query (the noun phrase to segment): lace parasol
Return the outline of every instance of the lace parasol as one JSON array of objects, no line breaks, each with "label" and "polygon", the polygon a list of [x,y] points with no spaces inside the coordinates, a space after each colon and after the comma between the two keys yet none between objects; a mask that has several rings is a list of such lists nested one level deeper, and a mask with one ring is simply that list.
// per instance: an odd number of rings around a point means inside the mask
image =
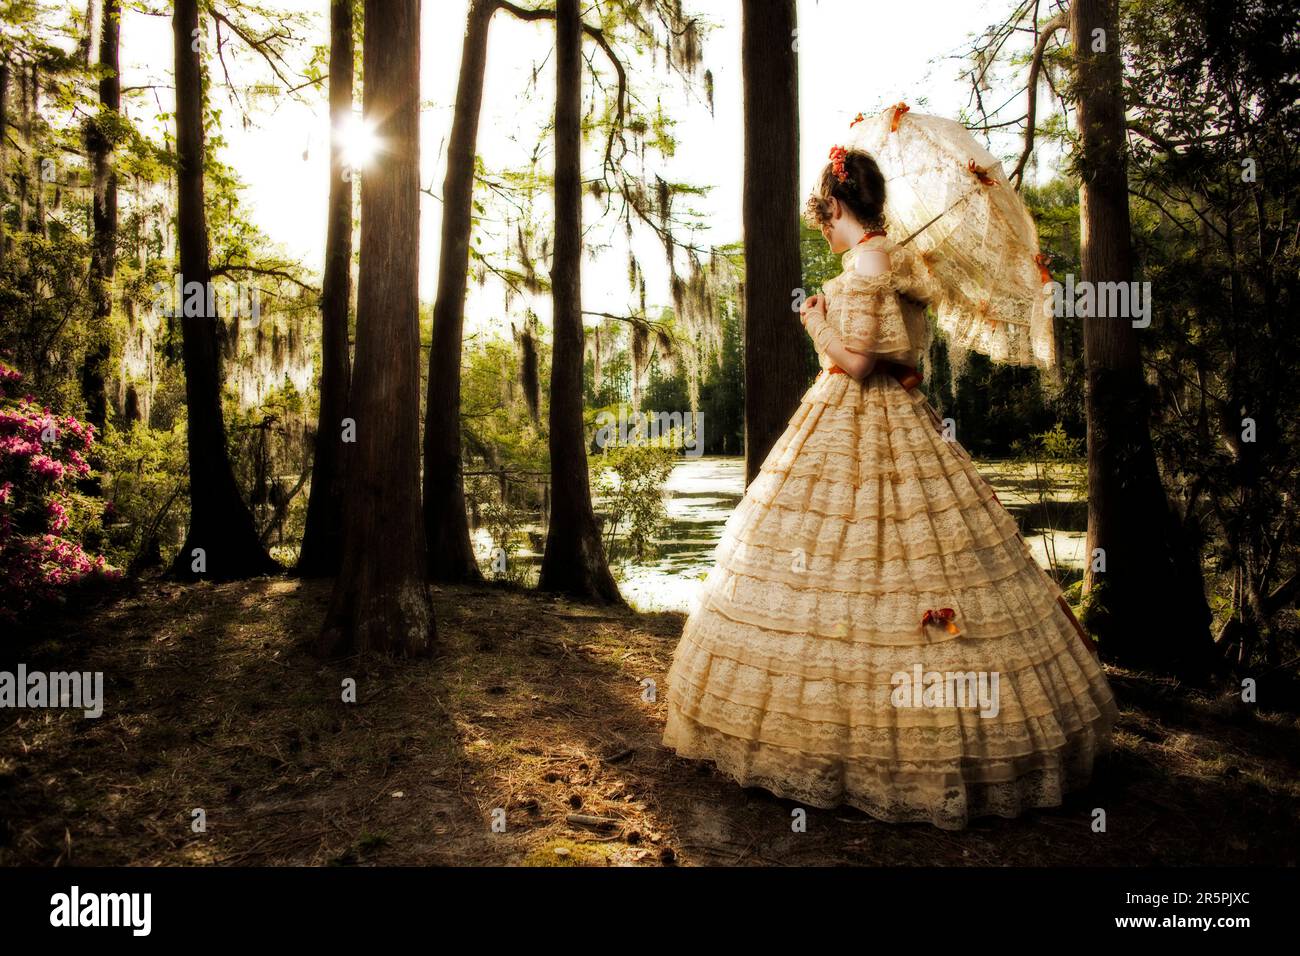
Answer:
[{"label": "lace parasol", "polygon": [[975,350],[998,362],[1051,369],[1057,364],[1048,271],[1040,254],[1036,225],[997,161],[961,124],[941,117],[915,113],[901,103],[878,114],[855,119],[848,146],[864,150],[876,159],[887,182],[886,212],[892,234],[914,244],[943,288],[943,296],[935,306],[938,325],[955,351]]}]

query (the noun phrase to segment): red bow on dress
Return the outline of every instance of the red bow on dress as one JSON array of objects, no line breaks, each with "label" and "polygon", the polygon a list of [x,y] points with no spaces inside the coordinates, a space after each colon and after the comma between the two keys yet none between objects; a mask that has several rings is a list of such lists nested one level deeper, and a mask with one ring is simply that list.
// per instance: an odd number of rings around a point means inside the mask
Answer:
[{"label": "red bow on dress", "polygon": [[955,615],[955,610],[951,608],[942,608],[938,609],[930,609],[925,611],[921,621],[922,629],[929,624],[942,625],[949,634],[957,635],[961,632],[953,622]]}]

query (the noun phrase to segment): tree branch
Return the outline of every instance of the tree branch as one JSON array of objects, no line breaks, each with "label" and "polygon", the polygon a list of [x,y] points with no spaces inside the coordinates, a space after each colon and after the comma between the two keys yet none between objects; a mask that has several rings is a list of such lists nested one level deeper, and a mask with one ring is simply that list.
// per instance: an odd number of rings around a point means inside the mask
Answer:
[{"label": "tree branch", "polygon": [[1008,178],[1014,183],[1017,191],[1021,188],[1024,170],[1033,149],[1035,139],[1038,86],[1039,78],[1047,46],[1058,30],[1068,27],[1068,11],[1061,11],[1044,25],[1039,33],[1032,53],[1027,84],[1027,116],[1024,148],[1013,172]]}]

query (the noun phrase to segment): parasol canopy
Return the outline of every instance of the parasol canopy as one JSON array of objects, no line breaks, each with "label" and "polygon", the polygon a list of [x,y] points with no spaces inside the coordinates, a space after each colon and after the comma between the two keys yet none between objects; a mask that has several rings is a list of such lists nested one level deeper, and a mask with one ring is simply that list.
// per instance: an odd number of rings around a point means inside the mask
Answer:
[{"label": "parasol canopy", "polygon": [[937,116],[914,113],[902,102],[875,115],[858,117],[846,146],[863,150],[874,156],[887,182],[886,217],[899,242],[913,242],[943,288],[943,299],[935,305],[938,325],[956,351],[975,350],[1000,363],[1055,368],[1056,354],[1048,270],[1040,253],[1037,230],[1030,214],[1010,184],[999,162],[962,124]]}]

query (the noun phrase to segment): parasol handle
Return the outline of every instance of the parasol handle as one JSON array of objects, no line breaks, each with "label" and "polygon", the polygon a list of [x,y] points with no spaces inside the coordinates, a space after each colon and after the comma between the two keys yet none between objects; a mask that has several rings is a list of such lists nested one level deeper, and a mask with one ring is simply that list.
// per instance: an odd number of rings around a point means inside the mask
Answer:
[{"label": "parasol handle", "polygon": [[899,246],[905,246],[913,239],[922,232],[968,199],[974,194],[979,191],[978,187],[974,187],[948,207],[935,216],[926,223],[917,229],[899,243]]}]

